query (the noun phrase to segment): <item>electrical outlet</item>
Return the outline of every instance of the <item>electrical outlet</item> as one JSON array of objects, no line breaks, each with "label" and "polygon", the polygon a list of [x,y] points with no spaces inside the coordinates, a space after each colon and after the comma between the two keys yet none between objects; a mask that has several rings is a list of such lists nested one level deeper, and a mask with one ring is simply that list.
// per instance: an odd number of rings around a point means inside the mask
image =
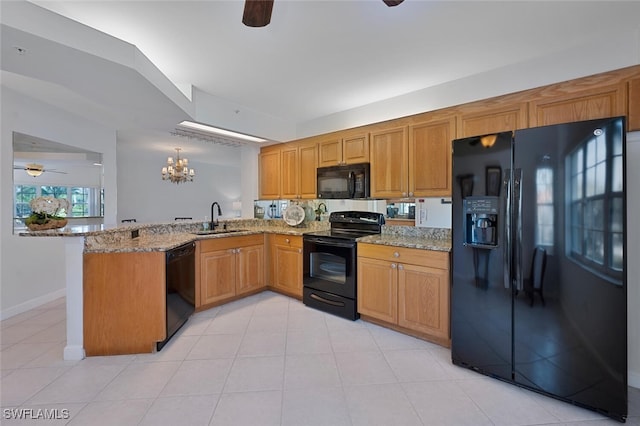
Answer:
[{"label": "electrical outlet", "polygon": [[131,231],[131,238],[134,239],[139,237],[139,230],[137,229]]}]

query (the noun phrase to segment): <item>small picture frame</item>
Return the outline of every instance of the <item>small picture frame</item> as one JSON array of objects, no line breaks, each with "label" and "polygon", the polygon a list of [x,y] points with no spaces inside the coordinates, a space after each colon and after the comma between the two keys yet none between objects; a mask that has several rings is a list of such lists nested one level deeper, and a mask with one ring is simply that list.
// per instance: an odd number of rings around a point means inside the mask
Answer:
[{"label": "small picture frame", "polygon": [[499,196],[502,182],[501,177],[501,168],[498,166],[487,166],[486,169],[486,196]]}]

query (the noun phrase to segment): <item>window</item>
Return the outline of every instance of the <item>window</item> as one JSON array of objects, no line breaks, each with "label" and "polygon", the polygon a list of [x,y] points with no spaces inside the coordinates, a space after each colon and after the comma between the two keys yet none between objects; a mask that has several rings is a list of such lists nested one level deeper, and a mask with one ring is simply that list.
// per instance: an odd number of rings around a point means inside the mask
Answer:
[{"label": "window", "polygon": [[32,212],[29,203],[32,199],[41,196],[52,196],[56,198],[65,198],[71,201],[71,205],[70,212],[65,213],[67,217],[86,217],[103,216],[103,192],[102,188],[86,187],[44,186],[14,185],[14,213],[16,219],[27,218]]},{"label": "window", "polygon": [[536,176],[536,233],[535,235],[536,245],[553,247],[554,243],[554,214],[553,171],[551,167],[541,167],[537,169]]},{"label": "window", "polygon": [[594,136],[585,141],[568,156],[570,213],[568,217],[570,237],[569,252],[570,256],[582,264],[613,278],[617,278],[623,267],[623,178],[622,139],[608,136],[619,133],[605,130],[594,132]]},{"label": "window", "polygon": [[37,197],[37,187],[35,186],[19,185],[15,187],[14,198],[14,216],[17,218],[23,218],[27,217],[31,214],[30,201]]}]

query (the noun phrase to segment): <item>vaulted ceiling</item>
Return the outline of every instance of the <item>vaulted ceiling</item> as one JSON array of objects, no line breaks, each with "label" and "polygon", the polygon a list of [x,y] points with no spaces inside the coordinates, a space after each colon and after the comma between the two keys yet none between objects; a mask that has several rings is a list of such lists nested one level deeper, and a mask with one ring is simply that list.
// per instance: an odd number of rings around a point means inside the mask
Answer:
[{"label": "vaulted ceiling", "polygon": [[[639,31],[640,1],[587,1],[441,1],[407,0],[395,7],[387,7],[382,0],[275,0],[270,24],[262,28],[251,28],[242,24],[243,0],[173,1],[65,1],[45,0],[32,3],[134,45],[177,87],[194,87],[196,92],[231,106],[257,113],[295,126],[327,116],[492,70],[549,56],[602,38],[615,31]],[[105,109],[99,100],[115,103],[110,93],[100,93],[100,88],[94,88],[90,96],[78,89],[86,108]],[[130,76],[123,83],[123,92],[137,84],[137,76]],[[19,80],[23,77],[3,74],[3,80]],[[109,107],[105,114],[118,116],[117,108]]]}]

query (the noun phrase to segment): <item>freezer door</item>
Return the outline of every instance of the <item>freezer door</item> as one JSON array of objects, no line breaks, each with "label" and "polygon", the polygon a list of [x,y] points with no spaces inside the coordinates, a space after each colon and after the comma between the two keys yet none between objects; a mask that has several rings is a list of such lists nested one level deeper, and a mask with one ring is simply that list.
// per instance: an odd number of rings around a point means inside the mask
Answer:
[{"label": "freezer door", "polygon": [[510,380],[512,376],[512,287],[503,272],[510,270],[509,256],[505,257],[508,246],[504,238],[508,233],[508,184],[511,168],[511,131],[488,137],[474,137],[453,141],[453,175],[454,185],[452,197],[452,293],[451,310],[452,360],[455,364],[474,369],[488,375]]},{"label": "freezer door", "polygon": [[520,257],[513,265],[515,274],[522,277],[522,284],[514,295],[514,379],[517,383],[574,403],[594,409],[614,418],[623,418],[627,412],[626,275],[625,260],[624,119],[614,118],[529,129],[516,132],[514,139],[514,169],[521,170],[520,185],[520,215],[513,218],[517,228],[515,245],[520,248]]}]

